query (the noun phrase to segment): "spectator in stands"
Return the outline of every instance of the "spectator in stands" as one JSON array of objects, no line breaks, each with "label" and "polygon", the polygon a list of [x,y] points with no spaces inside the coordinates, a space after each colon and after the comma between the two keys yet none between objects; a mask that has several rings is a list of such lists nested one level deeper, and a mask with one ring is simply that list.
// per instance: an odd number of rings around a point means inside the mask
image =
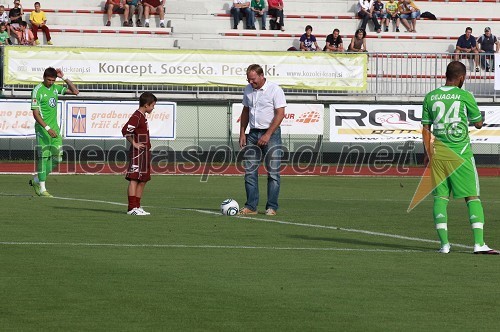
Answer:
[{"label": "spectator in stands", "polygon": [[35,42],[34,36],[32,32],[28,27],[28,26],[27,22],[23,21],[19,24],[20,26],[20,30],[18,33],[18,40],[21,42],[18,44],[28,46],[32,46],[36,43]]},{"label": "spectator in stands", "polygon": [[251,10],[253,11],[254,19],[254,24],[255,22],[255,17],[260,16],[261,18],[261,28],[262,30],[266,30],[266,21],[267,17],[266,13],[267,9],[267,5],[265,0],[252,0],[251,3]]},{"label": "spectator in stands", "polygon": [[284,10],[283,12],[284,7],[283,0],[268,0],[268,14],[275,17],[276,19],[276,27],[282,31],[285,31],[284,20]]},{"label": "spectator in stands", "polygon": [[24,14],[24,12],[19,0],[14,0],[14,8],[10,9],[9,13],[10,25],[10,33],[14,34],[19,44],[20,42],[19,38],[18,40],[19,33],[21,29],[20,24],[23,20],[22,18]]},{"label": "spectator in stands", "polygon": [[373,8],[372,15],[376,18],[381,26],[384,20],[385,10],[385,6],[382,0],[374,0],[372,7]]},{"label": "spectator in stands", "polygon": [[160,22],[159,24],[160,28],[166,28],[164,19],[165,13],[164,8],[165,4],[165,0],[142,0],[142,1],[144,8],[145,22],[144,26],[149,28],[149,21],[150,13],[157,13],[159,14]]},{"label": "spectator in stands", "polygon": [[480,56],[481,66],[487,71],[495,72],[495,58],[494,53],[499,53],[500,49],[500,42],[496,36],[492,35],[490,27],[486,27],[482,36],[477,39],[477,46],[479,53],[486,53]]},{"label": "spectator in stands", "polygon": [[10,40],[10,31],[9,18],[8,14],[5,10],[5,6],[4,5],[0,5],[0,24],[4,24],[7,32],[9,36],[7,41],[9,44]]},{"label": "spectator in stands", "polygon": [[[412,32],[416,33],[416,21],[420,16],[420,9],[415,5],[413,1],[409,0],[399,0],[399,12],[402,24],[404,25],[408,32]],[[411,25],[408,21],[409,18],[411,21]]]},{"label": "spectator in stands", "polygon": [[246,29],[255,29],[254,19],[254,15],[251,9],[251,0],[233,0],[233,5],[230,12],[233,18],[233,29],[237,29],[239,23],[243,18],[244,15],[246,18]]},{"label": "spectator in stands", "polygon": [[366,31],[362,29],[357,29],[354,35],[351,40],[350,44],[348,48],[348,52],[368,52],[366,46]]},{"label": "spectator in stands", "polygon": [[38,37],[38,29],[41,29],[44,33],[46,37],[47,43],[49,45],[53,45],[53,42],[51,40],[50,29],[46,26],[47,19],[44,11],[41,10],[40,2],[35,2],[34,5],[35,10],[30,12],[30,23],[32,27],[33,32],[36,46],[40,44]]},{"label": "spectator in stands", "polygon": [[129,16],[129,6],[130,5],[126,4],[125,0],[107,0],[104,9],[107,13],[108,20],[107,21],[106,26],[111,26],[111,18],[113,14],[123,14],[124,16],[124,21],[123,26],[129,26],[128,18]]},{"label": "spectator in stands", "polygon": [[471,53],[475,54],[474,56],[474,60],[476,68],[476,72],[480,72],[479,65],[479,59],[476,41],[476,38],[472,34],[472,27],[467,27],[464,34],[459,37],[457,41],[456,46],[454,58],[455,61],[459,61],[459,53]]},{"label": "spectator in stands", "polygon": [[9,33],[7,31],[7,25],[4,23],[0,23],[0,45],[9,45],[10,37]]},{"label": "spectator in stands", "polygon": [[390,0],[386,3],[385,8],[386,8],[385,21],[385,32],[388,32],[388,27],[391,21],[395,22],[396,26],[396,32],[400,32],[399,25],[400,27],[400,20],[398,8],[398,3],[394,0]]},{"label": "spectator in stands", "polygon": [[323,50],[323,51],[336,52],[342,52],[344,51],[342,38],[340,37],[340,33],[339,29],[335,28],[333,31],[333,33],[328,35],[326,39],[326,44]]},{"label": "spectator in stands", "polygon": [[312,35],[312,31],[313,29],[311,25],[307,25],[305,29],[305,33],[301,36],[300,41],[300,50],[303,51],[317,51],[320,49],[317,43],[316,36]]},{"label": "spectator in stands", "polygon": [[366,29],[367,23],[370,19],[372,21],[374,25],[374,29],[379,33],[381,32],[381,27],[377,19],[373,14],[374,6],[373,8],[374,1],[372,0],[358,0],[358,4],[357,6],[358,12],[357,14],[360,19],[362,19],[361,26],[360,24],[360,29],[364,30],[366,34]]},{"label": "spectator in stands", "polygon": [[142,4],[142,0],[127,0],[127,4],[129,5],[129,18],[128,22],[129,26],[133,27],[133,17],[136,11],[137,11],[137,15],[136,26],[138,27],[142,27],[142,24],[141,19],[143,15],[144,8]]}]

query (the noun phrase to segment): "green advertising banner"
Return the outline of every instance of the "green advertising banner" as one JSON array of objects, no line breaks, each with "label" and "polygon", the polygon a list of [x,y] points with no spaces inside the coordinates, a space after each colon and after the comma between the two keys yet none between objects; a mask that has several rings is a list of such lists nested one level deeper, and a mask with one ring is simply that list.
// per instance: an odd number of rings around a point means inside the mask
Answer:
[{"label": "green advertising banner", "polygon": [[67,77],[77,83],[150,84],[164,84],[198,86],[246,86],[246,68],[251,64],[257,63],[263,67],[266,78],[281,85],[285,88],[323,90],[365,90],[367,85],[367,54],[333,54],[318,52],[250,52],[195,50],[148,50],[81,48],[47,48],[6,46],[5,50],[4,67],[4,83],[8,85],[15,84],[34,84],[42,81],[43,71],[48,67],[61,68]]}]

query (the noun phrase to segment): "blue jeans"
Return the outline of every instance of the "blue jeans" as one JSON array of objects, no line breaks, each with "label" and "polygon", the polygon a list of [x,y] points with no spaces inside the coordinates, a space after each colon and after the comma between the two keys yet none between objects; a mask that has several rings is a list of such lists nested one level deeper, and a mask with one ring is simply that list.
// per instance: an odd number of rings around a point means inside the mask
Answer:
[{"label": "blue jeans", "polygon": [[232,16],[233,16],[233,27],[237,27],[240,21],[241,19],[242,21],[243,16],[246,16],[246,28],[249,29],[254,26],[254,15],[253,11],[249,8],[243,8],[239,9],[239,8],[232,7],[230,11]]},{"label": "blue jeans", "polygon": [[369,20],[370,20],[373,22],[375,30],[377,30],[381,29],[381,27],[378,20],[373,14],[371,18],[370,19],[369,14],[368,14],[362,11],[358,12],[358,17],[363,20],[360,26],[360,29],[362,29],[366,31],[366,27]]},{"label": "blue jeans", "polygon": [[495,67],[495,62],[494,51],[486,51],[483,53],[479,53],[480,55],[480,61],[483,68],[488,69],[494,69]]},{"label": "blue jeans", "polygon": [[[266,11],[263,11],[263,13],[261,17],[261,29],[265,29],[266,27],[267,14]],[[260,16],[254,12],[254,22],[256,21],[255,17],[256,17]]]},{"label": "blue jeans", "polygon": [[272,135],[267,145],[262,147],[257,146],[258,139],[267,131],[258,129],[251,130],[247,137],[247,145],[244,152],[245,185],[247,200],[244,206],[256,212],[259,200],[258,173],[258,169],[263,157],[265,168],[268,173],[267,184],[267,197],[266,210],[270,208],[276,210],[278,209],[278,200],[280,188],[280,175],[281,159],[283,155],[283,150],[281,138],[281,131],[279,127]]}]

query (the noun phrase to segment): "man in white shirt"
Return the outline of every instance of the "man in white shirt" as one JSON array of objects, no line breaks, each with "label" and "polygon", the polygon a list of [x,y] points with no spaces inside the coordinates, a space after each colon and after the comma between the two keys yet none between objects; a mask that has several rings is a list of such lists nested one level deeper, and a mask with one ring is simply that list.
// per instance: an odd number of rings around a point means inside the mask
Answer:
[{"label": "man in white shirt", "polygon": [[[276,215],[280,186],[280,169],[283,153],[280,124],[285,116],[286,99],[283,91],[279,85],[268,81],[264,76],[262,67],[257,64],[252,64],[247,69],[247,80],[249,84],[244,88],[243,105],[240,124],[240,136],[239,140],[240,148],[244,149],[245,186],[247,197],[246,205],[239,213],[247,216],[257,214],[257,207],[259,199],[258,176],[258,170],[262,157],[268,174],[266,215]],[[250,125],[250,131],[247,136],[246,129]]]}]

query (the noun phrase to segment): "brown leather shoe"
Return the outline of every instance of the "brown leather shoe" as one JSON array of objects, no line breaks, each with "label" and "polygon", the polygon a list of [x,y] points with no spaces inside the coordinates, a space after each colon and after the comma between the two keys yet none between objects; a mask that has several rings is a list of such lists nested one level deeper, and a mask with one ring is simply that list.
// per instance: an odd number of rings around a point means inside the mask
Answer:
[{"label": "brown leather shoe", "polygon": [[244,208],[240,210],[239,214],[242,215],[256,215],[259,213],[256,211],[254,211],[245,207]]}]

